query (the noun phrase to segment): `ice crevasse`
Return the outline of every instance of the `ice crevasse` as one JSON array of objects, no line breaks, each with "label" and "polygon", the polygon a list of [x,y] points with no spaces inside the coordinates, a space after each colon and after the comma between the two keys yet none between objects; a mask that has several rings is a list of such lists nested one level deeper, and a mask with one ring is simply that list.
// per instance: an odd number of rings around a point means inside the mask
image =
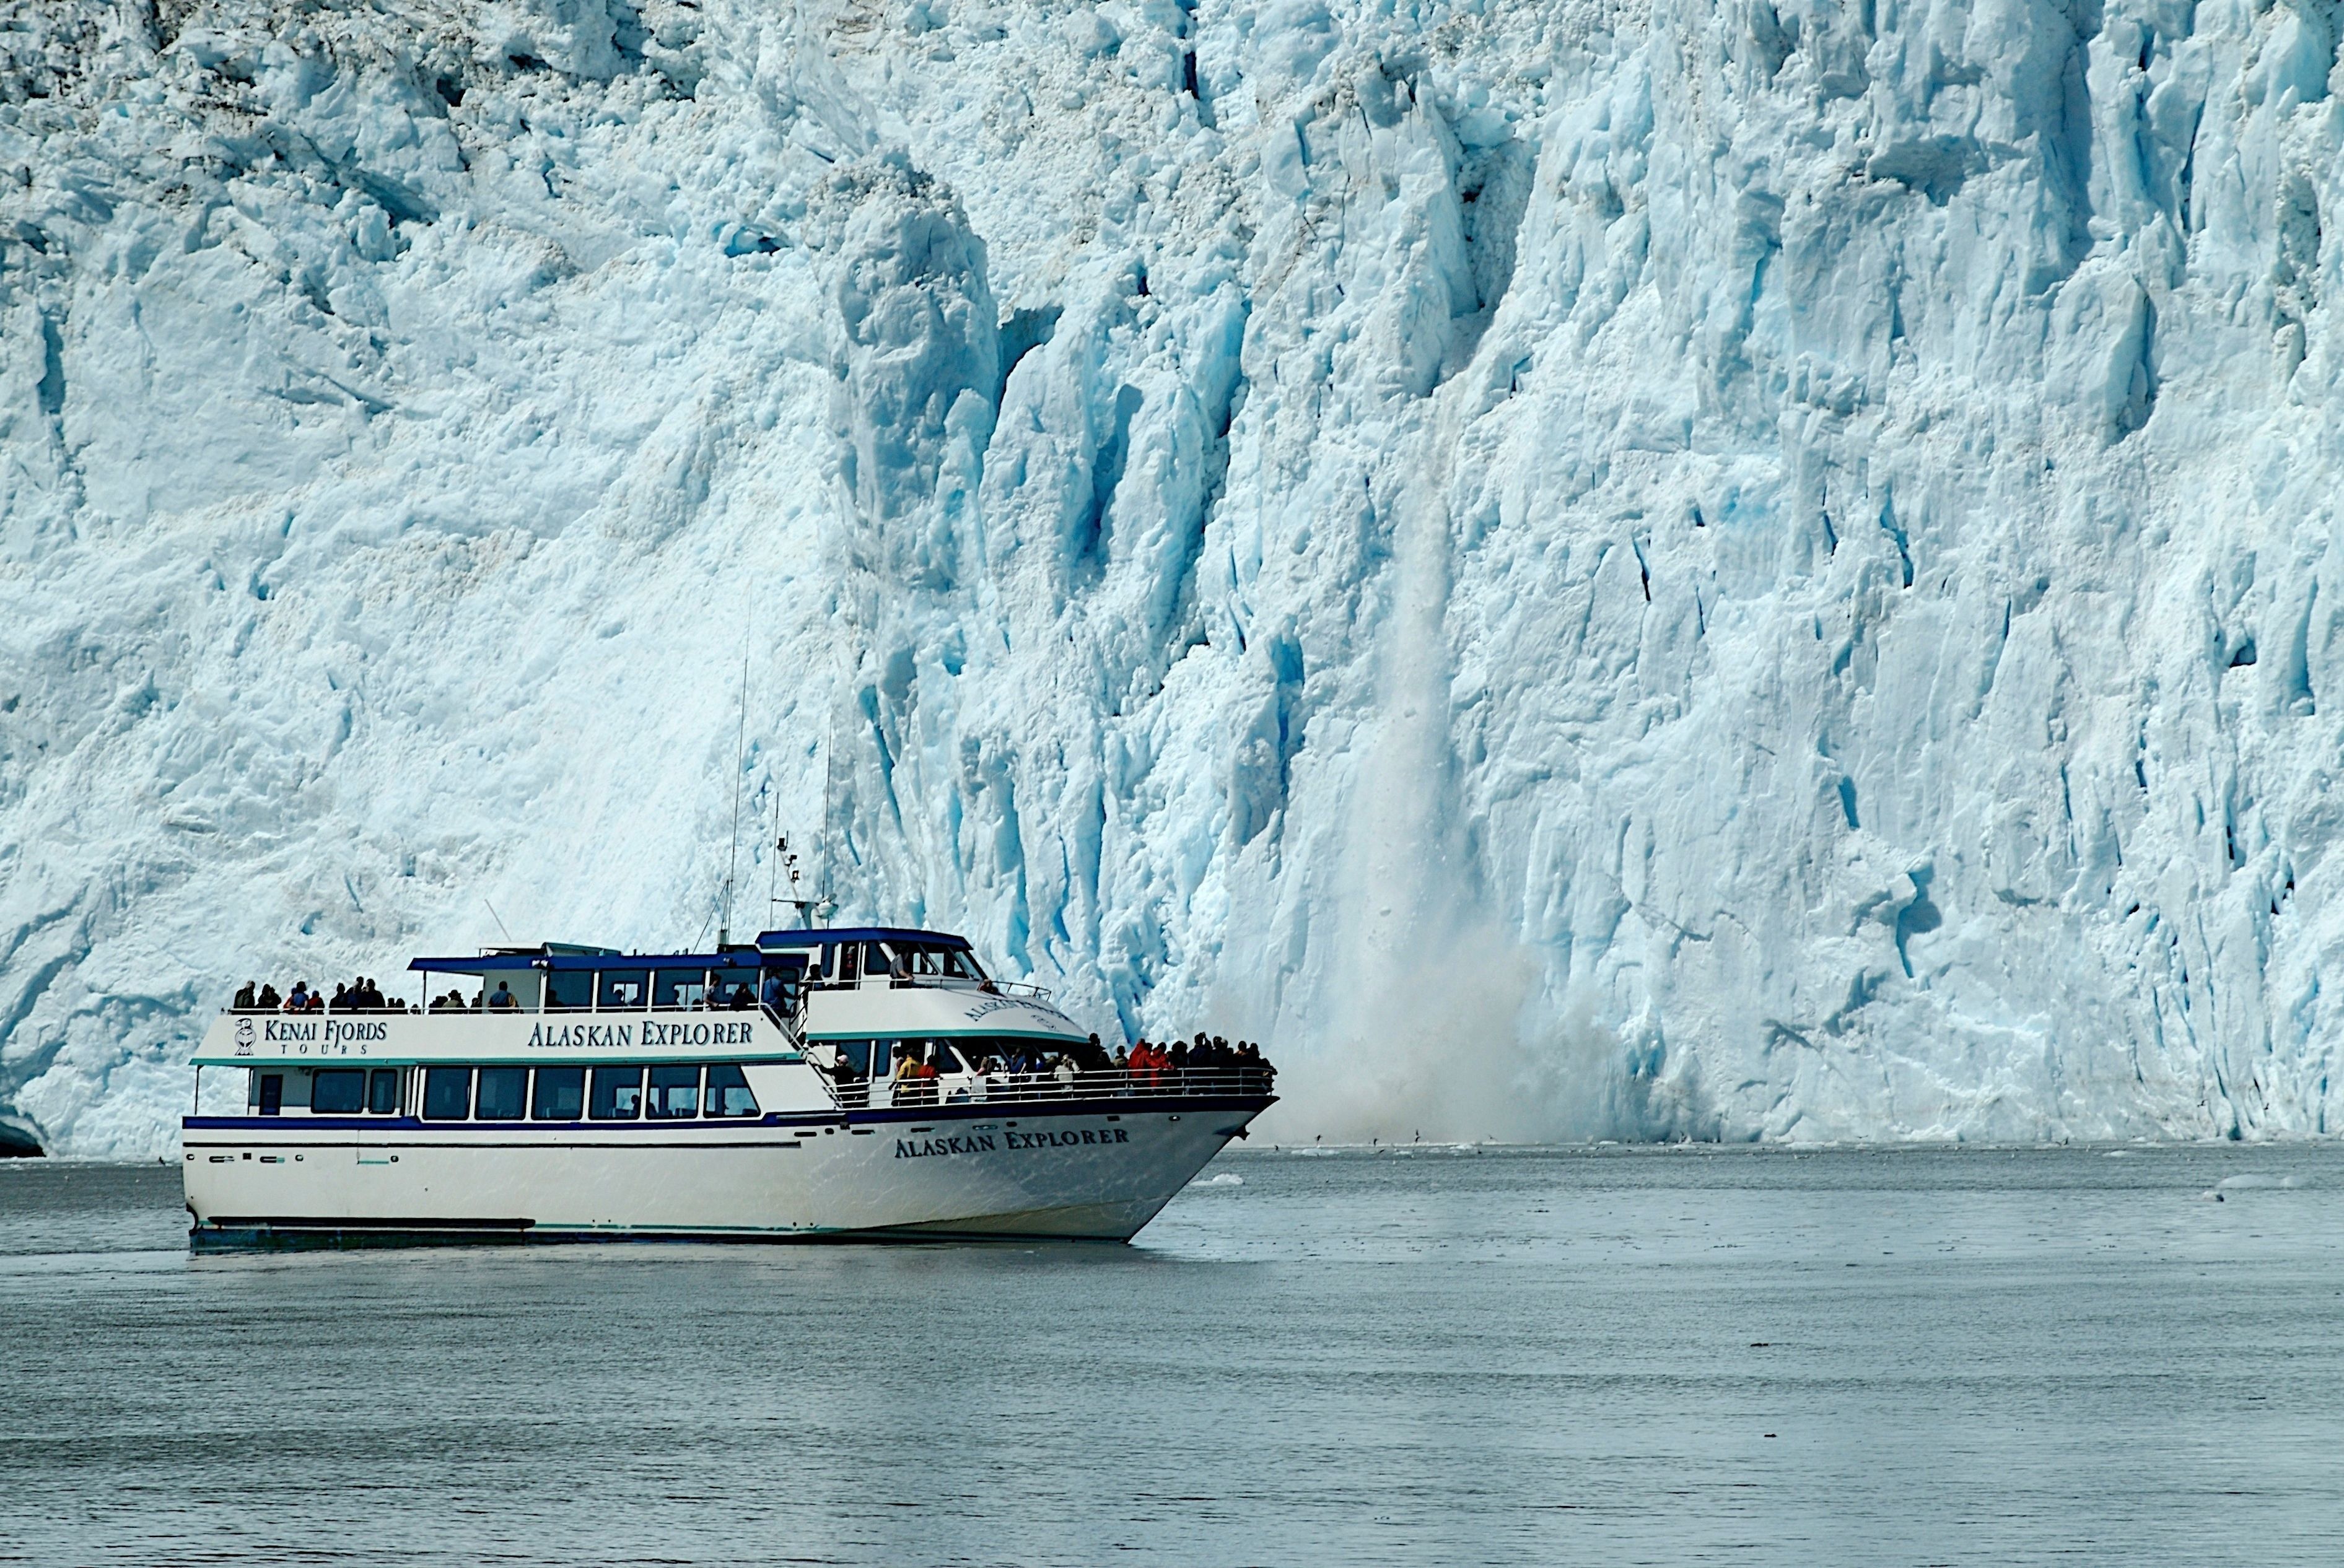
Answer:
[{"label": "ice crevasse", "polygon": [[73,1153],[163,1151],[189,1098],[191,1042],[241,980],[386,976],[410,952],[538,938],[660,947],[767,924],[780,826],[842,914],[957,929],[1114,1037],[1205,1028],[1272,1043],[1288,1134],[1736,1139],[2280,1137],[2328,1131],[2339,1006],[2319,978],[2344,930],[2331,782],[2344,766],[2337,496],[2344,130],[2334,17],[2296,4],[1110,0],[28,0],[0,18],[0,1109]]}]

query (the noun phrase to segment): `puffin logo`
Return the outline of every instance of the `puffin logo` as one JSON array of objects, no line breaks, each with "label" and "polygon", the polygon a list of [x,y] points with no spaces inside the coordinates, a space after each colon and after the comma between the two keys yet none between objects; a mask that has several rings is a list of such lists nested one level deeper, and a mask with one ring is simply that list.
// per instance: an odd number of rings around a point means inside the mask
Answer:
[{"label": "puffin logo", "polygon": [[248,1018],[237,1020],[235,1034],[237,1045],[236,1055],[248,1056],[252,1053],[255,1033],[253,1023]]}]

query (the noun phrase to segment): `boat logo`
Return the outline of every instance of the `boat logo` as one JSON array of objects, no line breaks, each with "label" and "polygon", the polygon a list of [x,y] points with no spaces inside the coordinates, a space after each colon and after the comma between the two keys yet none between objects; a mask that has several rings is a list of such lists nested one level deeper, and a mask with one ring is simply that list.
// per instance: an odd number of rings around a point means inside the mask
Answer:
[{"label": "boat logo", "polygon": [[252,1052],[255,1035],[252,1020],[248,1019],[240,1019],[237,1023],[235,1031],[236,1046],[236,1055],[249,1056]]}]

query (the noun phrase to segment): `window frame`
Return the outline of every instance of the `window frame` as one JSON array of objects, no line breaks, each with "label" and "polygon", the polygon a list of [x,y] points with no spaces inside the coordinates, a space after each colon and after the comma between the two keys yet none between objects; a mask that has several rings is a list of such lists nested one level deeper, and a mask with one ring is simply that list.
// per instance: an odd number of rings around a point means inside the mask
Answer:
[{"label": "window frame", "polygon": [[[362,1115],[367,1102],[367,1073],[363,1068],[318,1068],[311,1073],[310,1092],[310,1109],[312,1115]],[[321,1109],[318,1101],[320,1085],[329,1079],[338,1082],[345,1079],[356,1079],[357,1093],[354,1102],[346,1109]]]},{"label": "window frame", "polygon": [[[662,1062],[649,1065],[644,1082],[643,1097],[644,1121],[676,1121],[697,1119],[705,1076],[704,1064],[696,1062]],[[690,1093],[686,1109],[680,1111],[661,1110],[662,1089],[672,1092],[686,1086],[673,1081],[662,1086],[658,1081],[662,1073],[672,1075],[681,1072],[690,1072]]]},{"label": "window frame", "polygon": [[[643,1069],[641,1065],[611,1064],[596,1064],[590,1070],[585,1121],[609,1122],[643,1121]],[[631,1088],[634,1098],[631,1109],[621,1113],[615,1110],[606,1114],[596,1111],[598,1091],[606,1073],[613,1081],[613,1099],[627,1088],[621,1075],[632,1073]]]},{"label": "window frame", "polygon": [[[429,1064],[423,1069],[424,1081],[419,1109],[419,1119],[426,1121],[446,1122],[470,1121],[473,1088],[473,1067],[469,1064]],[[444,1081],[444,1075],[461,1075],[460,1111],[453,1116],[439,1113],[432,1109],[434,1102],[435,1078]]]}]

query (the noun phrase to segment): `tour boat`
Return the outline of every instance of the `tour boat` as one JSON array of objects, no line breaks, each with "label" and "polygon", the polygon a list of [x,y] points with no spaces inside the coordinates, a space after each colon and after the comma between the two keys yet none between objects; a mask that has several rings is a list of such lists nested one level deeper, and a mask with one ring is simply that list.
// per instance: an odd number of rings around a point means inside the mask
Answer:
[{"label": "tour boat", "polygon": [[[197,1113],[184,1119],[185,1187],[196,1251],[499,1241],[1056,1238],[1127,1241],[1274,1100],[1259,1062],[1187,1071],[1116,1070],[1042,989],[990,980],[962,937],[910,929],[778,930],[708,953],[646,954],[551,943],[412,960],[428,1004],[295,1013],[229,1009],[209,1028],[197,1055]],[[242,1114],[201,1114],[203,1069],[245,1070]]]}]

